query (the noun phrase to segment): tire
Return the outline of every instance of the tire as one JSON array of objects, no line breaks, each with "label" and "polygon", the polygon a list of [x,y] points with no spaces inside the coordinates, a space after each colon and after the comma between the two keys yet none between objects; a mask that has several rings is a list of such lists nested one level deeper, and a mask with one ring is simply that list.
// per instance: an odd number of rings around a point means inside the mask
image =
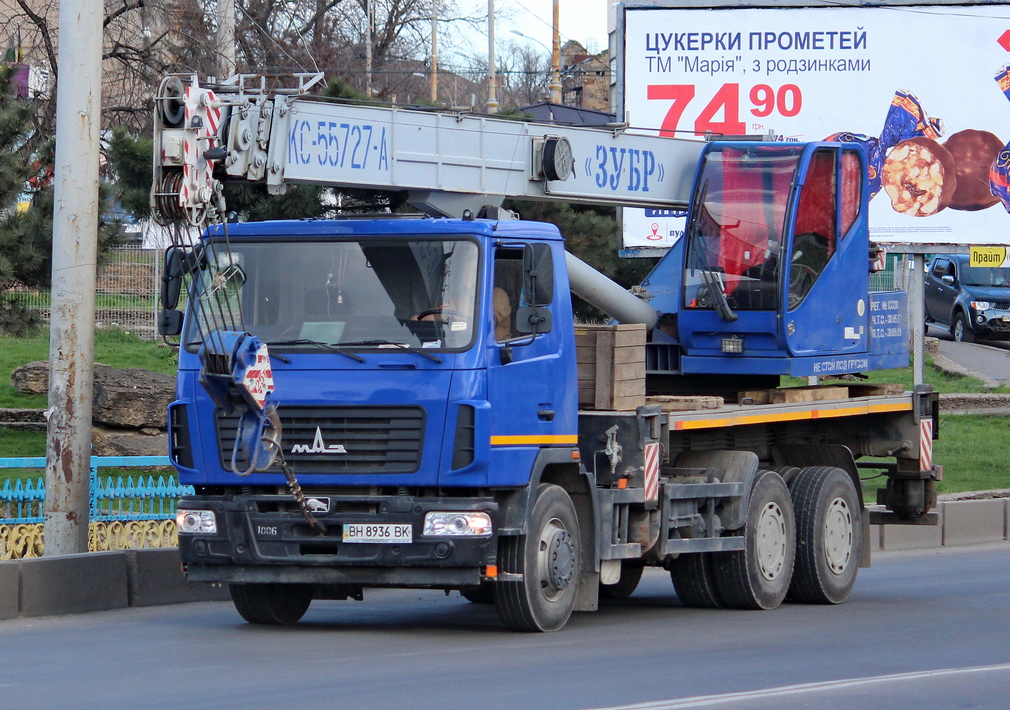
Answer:
[{"label": "tire", "polygon": [[631,596],[637,587],[641,579],[644,569],[644,565],[640,564],[632,564],[627,561],[622,561],[620,577],[616,583],[611,585],[605,585],[601,584],[599,588],[599,595],[601,599],[614,599],[616,600],[625,599]]},{"label": "tire", "polygon": [[747,519],[743,534],[746,539],[744,550],[718,554],[712,563],[717,593],[727,607],[739,609],[773,609],[780,605],[788,592],[792,575],[796,548],[795,522],[793,508],[788,488],[779,474],[769,471],[758,471],[752,483]]},{"label": "tire", "polygon": [[494,601],[494,591],[491,583],[486,582],[482,582],[477,586],[464,588],[460,590],[462,597],[471,602],[477,604],[492,604]]},{"label": "tire", "polygon": [[793,479],[801,471],[800,467],[788,465],[769,466],[767,470],[773,471],[779,474],[788,487],[791,487]]},{"label": "tire", "polygon": [[497,582],[495,601],[501,619],[508,628],[519,631],[538,632],[555,631],[564,627],[572,613],[580,578],[581,556],[579,526],[576,511],[568,494],[558,485],[540,484],[529,521],[527,536],[503,537],[500,549],[501,564],[504,572],[523,575],[522,581]]},{"label": "tire", "polygon": [[725,606],[717,590],[713,571],[714,557],[713,553],[694,553],[692,554],[682,554],[673,561],[670,572],[676,594],[684,606],[696,608],[720,608]]},{"label": "tire", "polygon": [[963,342],[970,343],[975,341],[975,333],[971,330],[963,312],[959,311],[955,316],[953,324],[951,327],[951,334],[954,340],[958,342]]},{"label": "tire", "polygon": [[249,623],[271,625],[290,625],[300,620],[310,606],[315,591],[311,585],[289,584],[230,584],[229,588],[234,605],[239,614]]},{"label": "tire", "polygon": [[788,594],[789,601],[816,604],[837,604],[846,600],[856,580],[862,544],[860,503],[857,491],[849,475],[840,468],[820,466],[806,468],[794,479],[791,489],[796,521],[797,539],[796,559],[792,582]]}]

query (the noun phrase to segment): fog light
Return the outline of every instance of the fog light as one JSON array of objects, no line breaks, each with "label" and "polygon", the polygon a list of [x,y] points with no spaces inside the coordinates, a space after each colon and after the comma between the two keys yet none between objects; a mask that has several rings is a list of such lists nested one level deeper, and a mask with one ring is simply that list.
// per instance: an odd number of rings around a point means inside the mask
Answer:
[{"label": "fog light", "polygon": [[738,337],[734,336],[729,338],[725,338],[721,340],[721,351],[725,353],[743,353],[743,339]]},{"label": "fog light", "polygon": [[438,536],[461,537],[467,536],[486,537],[492,535],[492,527],[490,517],[486,512],[429,512],[425,515],[422,535],[427,536]]},{"label": "fog light", "polygon": [[980,324],[984,323],[985,321],[985,316],[980,314],[976,316],[976,322]]},{"label": "fog light", "polygon": [[195,534],[199,533],[208,534],[217,534],[216,517],[213,511],[206,510],[184,509],[178,509],[176,516],[176,523],[179,534]]}]

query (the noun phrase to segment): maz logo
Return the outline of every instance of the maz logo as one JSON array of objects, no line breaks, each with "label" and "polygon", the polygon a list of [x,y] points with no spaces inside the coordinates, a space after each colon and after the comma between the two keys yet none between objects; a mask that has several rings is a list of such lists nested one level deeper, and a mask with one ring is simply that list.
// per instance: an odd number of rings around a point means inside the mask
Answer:
[{"label": "maz logo", "polygon": [[309,446],[302,444],[296,444],[291,447],[291,454],[298,454],[302,453],[313,454],[326,454],[330,455],[343,454],[348,453],[342,444],[336,444],[326,445],[322,436],[320,427],[317,426],[313,443]]}]

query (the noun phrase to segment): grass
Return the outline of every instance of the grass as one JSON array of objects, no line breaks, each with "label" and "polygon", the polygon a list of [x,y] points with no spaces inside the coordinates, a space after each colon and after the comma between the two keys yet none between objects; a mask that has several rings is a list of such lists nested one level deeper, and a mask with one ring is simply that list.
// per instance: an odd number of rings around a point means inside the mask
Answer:
[{"label": "grass", "polygon": [[[999,393],[1010,393],[1010,387],[1005,385],[995,389],[985,389],[983,381],[972,377],[961,377],[949,374],[934,367],[932,358],[927,355],[924,370],[924,377],[926,384],[931,384],[934,390],[943,394],[992,392]],[[913,389],[913,368],[908,367],[900,369],[880,370],[867,373],[867,379],[857,382],[873,384],[900,384],[907,390]],[[782,382],[783,386],[806,386],[808,381],[804,378],[783,377]],[[822,378],[821,384],[845,384],[845,381],[832,378]]]},{"label": "grass", "polygon": [[[944,479],[937,483],[937,492],[942,494],[1010,488],[1010,430],[1005,417],[994,415],[941,415],[939,437],[934,443],[934,462],[943,466]],[[876,490],[886,485],[886,477],[870,478],[871,472],[862,470],[863,476],[864,500],[869,503],[876,502]]]},{"label": "grass", "polygon": [[[119,368],[136,367],[172,374],[176,372],[177,353],[175,349],[160,343],[143,341],[119,328],[96,330],[95,345],[95,358],[97,362]],[[0,373],[7,373],[0,383],[0,407],[43,409],[47,407],[47,395],[24,395],[10,384],[9,372],[29,362],[49,359],[48,333],[34,337],[21,339],[0,335]]]}]

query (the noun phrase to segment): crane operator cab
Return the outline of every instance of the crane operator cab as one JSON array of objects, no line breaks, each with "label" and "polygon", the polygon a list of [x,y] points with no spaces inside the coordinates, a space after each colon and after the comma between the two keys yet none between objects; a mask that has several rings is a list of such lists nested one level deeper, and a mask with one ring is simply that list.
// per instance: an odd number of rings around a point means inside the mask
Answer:
[{"label": "crane operator cab", "polygon": [[867,160],[863,149],[855,144],[725,142],[706,145],[697,174],[684,237],[658,264],[643,285],[653,296],[652,304],[660,311],[664,334],[676,342],[650,342],[648,364],[650,374],[698,374],[758,376],[838,374],[908,364],[907,338],[898,315],[905,312],[904,292],[870,293],[869,262]]}]

